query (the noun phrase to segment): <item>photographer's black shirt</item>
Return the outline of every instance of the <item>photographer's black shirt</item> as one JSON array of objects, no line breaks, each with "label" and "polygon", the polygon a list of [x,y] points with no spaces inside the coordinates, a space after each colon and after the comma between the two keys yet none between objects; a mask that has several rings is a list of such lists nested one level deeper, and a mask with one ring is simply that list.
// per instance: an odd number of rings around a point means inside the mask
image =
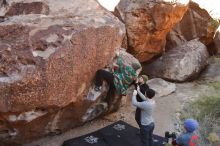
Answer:
[{"label": "photographer's black shirt", "polygon": [[[141,93],[144,95],[146,95],[146,92],[149,88],[149,86],[145,83],[140,85],[139,84],[135,84],[136,89],[137,89],[137,85],[139,85]],[[140,102],[142,102],[143,101],[139,95],[137,94],[136,98],[137,96],[137,101]]]}]

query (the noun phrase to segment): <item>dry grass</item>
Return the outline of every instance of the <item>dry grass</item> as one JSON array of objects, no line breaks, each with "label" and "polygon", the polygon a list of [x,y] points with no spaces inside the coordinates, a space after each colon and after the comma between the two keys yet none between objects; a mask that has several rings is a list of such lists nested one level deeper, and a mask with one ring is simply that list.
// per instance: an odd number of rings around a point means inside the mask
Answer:
[{"label": "dry grass", "polygon": [[190,104],[186,106],[185,107],[182,113],[182,120],[193,117],[199,121],[200,127],[198,131],[199,134],[201,139],[201,146],[207,146],[212,145],[212,143],[208,138],[210,133],[220,133],[220,82],[213,82],[215,83],[211,83],[210,86],[211,93],[202,96],[197,100]]}]

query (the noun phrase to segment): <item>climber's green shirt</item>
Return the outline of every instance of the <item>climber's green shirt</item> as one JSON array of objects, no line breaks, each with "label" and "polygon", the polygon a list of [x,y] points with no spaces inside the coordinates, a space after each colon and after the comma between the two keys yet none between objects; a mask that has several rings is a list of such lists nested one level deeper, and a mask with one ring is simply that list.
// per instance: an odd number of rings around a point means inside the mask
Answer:
[{"label": "climber's green shirt", "polygon": [[119,67],[119,69],[113,72],[114,78],[114,83],[117,93],[117,94],[122,95],[126,95],[126,92],[129,86],[134,80],[136,77],[136,73],[133,69],[132,67],[123,65],[122,60],[122,59],[123,58],[119,57],[118,56],[117,63]]}]

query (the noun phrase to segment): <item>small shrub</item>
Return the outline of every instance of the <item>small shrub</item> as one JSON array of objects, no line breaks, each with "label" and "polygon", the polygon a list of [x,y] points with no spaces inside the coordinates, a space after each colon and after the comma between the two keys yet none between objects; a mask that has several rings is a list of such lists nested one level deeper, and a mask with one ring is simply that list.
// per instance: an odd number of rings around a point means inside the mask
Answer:
[{"label": "small shrub", "polygon": [[211,27],[216,30],[219,26],[220,25],[218,20],[214,19],[210,19]]},{"label": "small shrub", "polygon": [[219,137],[216,133],[212,132],[214,133],[210,133],[208,137],[208,140],[212,142],[215,142],[220,141]]}]

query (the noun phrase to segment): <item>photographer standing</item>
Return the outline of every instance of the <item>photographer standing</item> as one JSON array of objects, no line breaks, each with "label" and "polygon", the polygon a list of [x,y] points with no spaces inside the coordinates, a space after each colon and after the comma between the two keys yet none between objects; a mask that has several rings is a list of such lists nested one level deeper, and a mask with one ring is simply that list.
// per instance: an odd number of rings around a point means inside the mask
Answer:
[{"label": "photographer standing", "polygon": [[[155,95],[155,91],[151,89],[148,89],[146,92],[147,97],[146,97],[139,91],[139,87],[137,90],[134,90],[132,98],[132,104],[138,108],[142,109],[141,110],[141,114],[140,129],[141,140],[143,144],[143,146],[153,146],[153,131],[155,126],[154,124],[154,120],[152,116],[153,111],[155,107],[155,102],[153,99],[153,98]],[[145,101],[139,102],[137,101],[137,94]]]}]

